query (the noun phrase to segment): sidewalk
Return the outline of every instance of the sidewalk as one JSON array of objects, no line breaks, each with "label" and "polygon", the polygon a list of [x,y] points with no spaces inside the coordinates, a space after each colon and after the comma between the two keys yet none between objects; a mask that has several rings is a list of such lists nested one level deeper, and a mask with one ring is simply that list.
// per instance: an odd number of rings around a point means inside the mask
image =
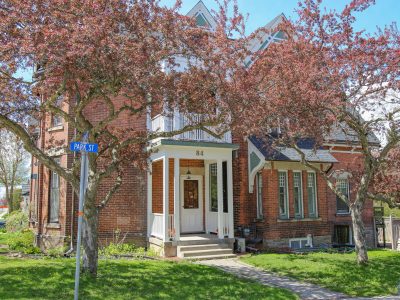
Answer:
[{"label": "sidewalk", "polygon": [[253,266],[244,263],[235,258],[235,259],[206,260],[197,262],[204,265],[216,267],[239,277],[255,280],[264,285],[273,286],[287,289],[299,295],[301,299],[311,300],[318,299],[328,299],[332,300],[339,299],[349,299],[356,300],[371,299],[400,300],[400,296],[388,296],[368,298],[352,298],[342,293],[332,291],[310,283],[300,282],[290,278],[276,275],[276,274],[269,273]]}]

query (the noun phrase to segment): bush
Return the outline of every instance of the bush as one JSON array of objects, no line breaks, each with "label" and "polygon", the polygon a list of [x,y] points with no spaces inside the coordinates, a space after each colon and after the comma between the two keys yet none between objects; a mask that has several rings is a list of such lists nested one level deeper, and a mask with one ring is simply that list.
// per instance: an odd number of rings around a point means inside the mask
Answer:
[{"label": "bush", "polygon": [[9,237],[7,240],[7,244],[8,244],[10,250],[18,251],[27,254],[36,254],[41,252],[39,248],[35,246],[34,245],[34,234],[31,230],[27,229],[24,230],[20,232],[17,232]]},{"label": "bush", "polygon": [[14,232],[21,231],[28,228],[28,223],[29,225],[27,213],[26,215],[23,211],[15,211],[7,215],[6,222],[6,228],[7,232]]},{"label": "bush", "polygon": [[51,257],[60,258],[58,257],[63,257],[65,252],[65,247],[63,246],[60,246],[52,248],[46,250],[46,254],[50,256]]}]

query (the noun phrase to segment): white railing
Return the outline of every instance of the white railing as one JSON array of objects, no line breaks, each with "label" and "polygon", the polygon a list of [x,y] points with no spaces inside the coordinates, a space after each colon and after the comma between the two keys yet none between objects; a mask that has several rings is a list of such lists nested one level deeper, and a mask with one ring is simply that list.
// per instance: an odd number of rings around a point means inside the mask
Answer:
[{"label": "white railing", "polygon": [[225,236],[229,236],[229,222],[230,214],[228,213],[223,213],[223,235]]},{"label": "white railing", "polygon": [[155,213],[154,213],[150,216],[152,216],[151,229],[151,236],[157,237],[162,239],[163,237],[163,214]]},{"label": "white railing", "polygon": [[[192,114],[188,116],[185,116],[177,112],[175,112],[172,116],[158,115],[151,120],[151,130],[154,132],[169,132],[179,130],[189,125],[195,125],[201,123],[201,115],[196,114]],[[194,130],[185,132],[174,136],[169,139],[184,140],[204,141],[213,142],[219,142],[232,143],[231,132],[227,132],[221,137],[223,138],[218,138],[200,129],[196,129]]]},{"label": "white railing", "polygon": [[[164,235],[163,230],[164,226],[163,225],[163,214],[158,213],[155,213],[151,214],[151,231],[150,235],[158,238],[163,239]],[[170,239],[175,237],[174,214],[170,214],[168,218],[168,238]]]}]

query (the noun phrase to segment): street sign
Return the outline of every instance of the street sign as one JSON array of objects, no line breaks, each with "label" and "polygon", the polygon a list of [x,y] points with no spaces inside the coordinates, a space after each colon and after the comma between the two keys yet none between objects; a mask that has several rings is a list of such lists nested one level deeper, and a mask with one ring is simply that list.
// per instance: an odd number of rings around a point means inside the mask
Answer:
[{"label": "street sign", "polygon": [[70,150],[76,152],[84,151],[87,152],[97,153],[98,151],[98,144],[93,144],[78,142],[71,142],[70,145]]}]

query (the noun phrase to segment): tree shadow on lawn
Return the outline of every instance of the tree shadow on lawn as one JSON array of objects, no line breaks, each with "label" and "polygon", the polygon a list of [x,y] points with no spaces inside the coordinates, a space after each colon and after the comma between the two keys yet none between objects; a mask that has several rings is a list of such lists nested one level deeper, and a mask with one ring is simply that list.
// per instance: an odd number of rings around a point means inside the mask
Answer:
[{"label": "tree shadow on lawn", "polygon": [[[81,280],[80,295],[81,299],[279,299],[297,299],[294,295],[283,290],[262,286],[251,281],[242,280],[210,267],[185,263],[142,261],[100,261],[99,272],[97,280],[84,275]],[[0,259],[0,279],[3,284],[0,287],[0,299],[69,299],[73,298],[74,276],[74,260],[20,260],[14,259],[11,264],[9,258],[4,267],[3,263]]]},{"label": "tree shadow on lawn", "polygon": [[[359,266],[356,262],[356,258],[355,253],[349,254],[340,254],[316,253],[305,255],[297,255],[293,254],[289,255],[281,256],[282,263],[276,264],[273,261],[269,262],[261,257],[256,259],[254,264],[262,268],[298,279],[317,284],[332,290],[342,292],[352,296],[368,296],[366,297],[392,294],[399,292],[397,288],[400,282],[400,254],[393,252],[382,250],[369,251],[370,260],[367,266]],[[247,262],[252,263],[251,257]]]}]

